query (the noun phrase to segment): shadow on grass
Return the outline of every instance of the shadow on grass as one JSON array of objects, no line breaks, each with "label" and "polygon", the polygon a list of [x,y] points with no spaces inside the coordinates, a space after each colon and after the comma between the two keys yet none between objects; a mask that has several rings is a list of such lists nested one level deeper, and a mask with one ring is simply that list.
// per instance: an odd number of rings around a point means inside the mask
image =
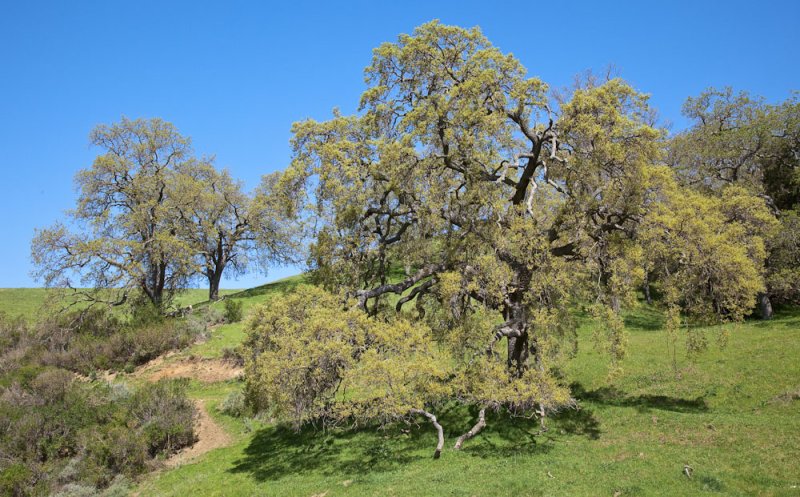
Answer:
[{"label": "shadow on grass", "polygon": [[578,400],[616,407],[633,407],[643,412],[653,409],[685,413],[696,413],[707,412],[709,408],[704,397],[698,397],[694,399],[686,399],[660,395],[650,395],[628,396],[625,392],[613,387],[604,387],[588,392],[580,383],[573,383],[570,387],[573,394]]},{"label": "shadow on grass", "polygon": [[640,305],[633,309],[624,313],[623,317],[624,323],[627,328],[639,329],[649,331],[657,331],[663,329],[665,321],[664,315],[659,309],[652,305],[640,303]]},{"label": "shadow on grass", "polygon": [[256,287],[232,294],[227,295],[226,298],[247,298],[277,294],[284,294],[290,292],[295,289],[298,285],[306,283],[306,276],[304,275],[291,277]]},{"label": "shadow on grass", "polygon": [[[372,473],[390,471],[420,461],[431,460],[436,443],[436,433],[428,423],[420,419],[417,425],[399,423],[386,428],[338,429],[325,432],[307,426],[298,432],[285,425],[270,426],[257,431],[241,457],[228,471],[235,473],[246,473],[259,481],[275,481],[287,476],[312,472],[325,475],[354,475],[368,470]],[[463,454],[489,459],[503,458],[508,456],[546,454],[553,446],[544,438],[556,433],[584,436],[595,439],[600,435],[599,424],[589,409],[564,411],[548,420],[548,432],[541,434],[538,420],[512,417],[503,413],[487,412],[487,426],[479,435],[464,444]],[[442,458],[456,457],[451,448],[457,437],[467,431],[475,422],[478,409],[451,405],[438,410],[437,416],[445,429],[446,443]]]},{"label": "shadow on grass", "polygon": [[388,471],[417,460],[427,459],[432,456],[436,442],[435,433],[431,430],[413,427],[409,430],[401,431],[402,425],[382,430],[375,427],[349,430],[341,429],[322,431],[308,426],[297,432],[285,425],[277,425],[258,430],[244,451],[244,455],[229,471],[235,473],[248,473],[255,479],[261,481],[275,481],[287,476],[313,472],[328,475],[335,474],[350,475],[362,472],[367,468],[372,472]]}]

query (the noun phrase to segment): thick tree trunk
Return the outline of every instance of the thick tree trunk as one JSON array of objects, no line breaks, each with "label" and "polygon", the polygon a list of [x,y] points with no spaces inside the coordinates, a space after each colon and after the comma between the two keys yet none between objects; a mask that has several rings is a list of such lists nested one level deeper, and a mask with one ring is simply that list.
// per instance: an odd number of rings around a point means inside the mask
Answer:
[{"label": "thick tree trunk", "polygon": [[767,293],[763,292],[758,294],[758,300],[761,319],[768,320],[773,317],[773,310],[770,298]]},{"label": "thick tree trunk", "polygon": [[438,440],[437,446],[433,458],[437,460],[440,456],[444,445],[444,439],[443,430],[442,426],[438,422],[436,416],[424,410],[420,409],[411,409],[410,412],[412,414],[419,414],[423,415],[428,418],[436,429],[437,430]]},{"label": "thick tree trunk", "polygon": [[454,446],[454,450],[460,450],[462,446],[465,441],[472,438],[478,434],[486,425],[485,418],[485,408],[482,408],[479,412],[478,418],[478,422],[467,432],[460,436],[457,440]]},{"label": "thick tree trunk", "polygon": [[219,292],[222,274],[223,274],[224,267],[221,263],[216,265],[213,272],[208,272],[207,275],[209,282],[209,300],[213,301],[217,301],[219,298]]}]

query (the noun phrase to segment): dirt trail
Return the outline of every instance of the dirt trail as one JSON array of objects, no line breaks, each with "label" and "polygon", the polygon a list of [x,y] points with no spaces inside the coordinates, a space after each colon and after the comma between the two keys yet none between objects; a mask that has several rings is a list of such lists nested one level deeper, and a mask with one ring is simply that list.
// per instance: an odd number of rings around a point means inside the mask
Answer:
[{"label": "dirt trail", "polygon": [[198,440],[195,444],[182,450],[175,454],[164,462],[167,467],[172,468],[190,462],[200,456],[214,449],[226,446],[231,443],[231,438],[224,429],[215,422],[210,416],[207,411],[203,400],[198,399],[194,401],[198,411],[198,418],[195,423],[195,430]]},{"label": "dirt trail", "polygon": [[243,369],[220,359],[183,358],[175,361],[170,361],[168,357],[162,356],[146,364],[136,371],[133,375],[145,378],[150,381],[157,381],[163,378],[188,378],[195,379],[203,383],[212,383],[234,379],[242,375]]},{"label": "dirt trail", "polygon": [[[207,359],[188,357],[176,357],[176,353],[170,353],[159,357],[136,369],[132,376],[142,378],[148,381],[155,382],[163,378],[189,378],[197,380],[203,383],[212,383],[235,379],[243,375],[243,369],[220,359]],[[226,431],[209,416],[204,399],[194,399],[195,405],[198,411],[198,416],[195,422],[195,433],[198,439],[196,443],[173,455],[164,462],[169,469],[192,461],[211,450],[229,445],[233,441]]]}]

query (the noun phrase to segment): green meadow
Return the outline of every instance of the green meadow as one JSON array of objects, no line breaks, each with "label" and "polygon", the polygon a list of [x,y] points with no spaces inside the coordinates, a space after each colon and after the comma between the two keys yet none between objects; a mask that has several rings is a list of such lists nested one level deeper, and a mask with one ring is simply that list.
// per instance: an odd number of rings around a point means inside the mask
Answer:
[{"label": "green meadow", "polygon": [[[208,384],[191,381],[190,396],[203,400],[212,418],[230,434],[231,445],[214,450],[183,466],[155,471],[143,479],[133,493],[140,496],[415,496],[664,495],[749,495],[800,496],[800,309],[782,309],[773,320],[705,328],[710,349],[689,361],[679,339],[676,371],[659,309],[642,304],[624,315],[630,345],[623,372],[610,379],[608,358],[594,349],[591,337],[594,323],[584,317],[579,331],[579,353],[565,374],[581,407],[547,419],[544,431],[537,420],[510,419],[490,412],[486,429],[457,452],[451,449],[456,437],[468,429],[475,414],[455,405],[437,411],[448,441],[440,460],[430,458],[436,435],[429,424],[320,431],[310,427],[298,432],[266,419],[236,418],[221,414],[218,407],[228,395],[244,387],[240,379]],[[182,352],[180,356],[220,357],[224,348],[236,346],[245,335],[242,322],[216,327],[208,340]],[[245,311],[293,288],[303,280],[301,276],[227,295],[244,303]],[[0,309],[27,313],[44,294],[37,290],[3,290]],[[185,294],[183,302],[201,304],[204,294]],[[717,341],[722,335],[729,337],[723,348]]]}]

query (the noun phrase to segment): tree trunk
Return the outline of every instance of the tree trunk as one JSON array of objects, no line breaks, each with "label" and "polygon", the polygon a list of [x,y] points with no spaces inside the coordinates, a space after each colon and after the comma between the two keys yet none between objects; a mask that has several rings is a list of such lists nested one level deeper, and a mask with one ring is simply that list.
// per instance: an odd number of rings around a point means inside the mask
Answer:
[{"label": "tree trunk", "polygon": [[650,272],[646,271],[644,277],[644,281],[643,285],[644,293],[647,304],[652,305],[652,299],[650,289],[649,273]]},{"label": "tree trunk", "polygon": [[758,301],[759,305],[760,315],[763,320],[770,320],[773,316],[773,310],[770,298],[766,291],[758,294]]},{"label": "tree trunk", "polygon": [[215,268],[213,272],[209,272],[207,275],[209,282],[209,301],[217,301],[219,298],[219,290],[224,267],[222,264],[218,264]]},{"label": "tree trunk", "polygon": [[462,446],[465,441],[472,438],[478,434],[486,425],[485,418],[485,408],[482,408],[479,412],[478,418],[478,422],[467,432],[460,436],[457,440],[454,446],[454,450],[460,450]]},{"label": "tree trunk", "polygon": [[411,409],[410,412],[412,414],[419,414],[423,415],[428,418],[436,429],[437,430],[438,440],[437,446],[433,458],[437,460],[440,456],[444,445],[444,439],[443,430],[442,426],[438,422],[436,416],[424,410],[420,409]]}]

